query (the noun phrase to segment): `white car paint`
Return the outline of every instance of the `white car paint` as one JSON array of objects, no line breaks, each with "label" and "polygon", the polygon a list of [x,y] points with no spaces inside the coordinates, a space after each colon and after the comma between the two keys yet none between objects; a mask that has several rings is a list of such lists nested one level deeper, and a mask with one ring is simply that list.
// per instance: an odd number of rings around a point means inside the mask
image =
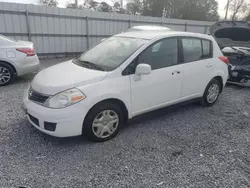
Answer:
[{"label": "white car paint", "polygon": [[129,29],[128,32],[137,31],[146,31],[153,32],[151,31],[158,32],[171,31],[171,29],[167,27],[160,26],[144,25],[143,26],[139,25],[140,26],[135,26]]},{"label": "white car paint", "polygon": [[[78,103],[64,108],[56,109],[48,108],[29,99],[29,89],[25,90],[24,100],[24,104],[27,110],[27,113],[37,118],[41,126],[37,126],[28,116],[29,121],[38,129],[43,132],[50,135],[60,137],[74,136],[81,135],[83,123],[87,114],[92,107],[103,100],[112,99],[117,99],[124,103],[128,112],[129,119],[137,115],[163,107],[203,96],[205,89],[208,84],[214,77],[219,76],[222,78],[224,87],[228,77],[228,72],[227,65],[217,58],[223,56],[216,42],[211,36],[193,33],[179,32],[146,32],[127,32],[116,35],[116,37],[135,38],[147,39],[147,41],[131,55],[117,68],[111,71],[106,71],[94,70],[78,66],[70,61],[65,62],[42,71],[35,77],[30,86],[33,90],[46,95],[52,96],[65,90],[73,88],[79,89],[86,97]],[[163,68],[150,71],[147,66],[142,67],[141,71],[150,74],[144,75],[138,75],[134,74],[123,76],[122,73],[127,66],[143,51],[149,46],[159,40],[172,37],[195,37],[212,41],[213,56],[212,58]],[[49,122],[57,123],[56,130],[52,131],[45,130],[44,125],[44,121]]]},{"label": "white car paint", "polygon": [[[152,109],[156,109],[159,107],[179,99],[181,94],[182,76],[183,75],[175,73],[172,76],[172,72],[176,72],[182,66],[180,65],[175,66],[159,69],[152,71],[150,75],[146,76],[138,81],[134,79],[134,74],[131,78],[131,93],[132,111],[133,115],[138,115],[145,112],[149,111]],[[143,92],[145,95],[142,96]]]},{"label": "white car paint", "polygon": [[37,84],[32,85],[32,88],[36,91],[40,93],[45,93],[49,95],[53,95],[58,92],[71,88],[73,84],[74,86],[75,87],[80,87],[83,85],[85,85],[101,81],[106,77],[108,73],[107,72],[91,70],[92,69],[79,68],[79,66],[75,64],[72,63],[72,60],[71,60],[69,61],[52,66],[44,70],[37,74],[33,81],[33,82]]},{"label": "white car paint", "polygon": [[37,56],[38,55],[28,56],[26,54],[16,50],[20,48],[25,48],[34,49],[34,46],[32,42],[26,41],[15,40],[4,36],[0,35],[0,62],[3,62],[10,65],[14,68],[17,75],[18,76],[38,71],[40,66],[39,60]]}]

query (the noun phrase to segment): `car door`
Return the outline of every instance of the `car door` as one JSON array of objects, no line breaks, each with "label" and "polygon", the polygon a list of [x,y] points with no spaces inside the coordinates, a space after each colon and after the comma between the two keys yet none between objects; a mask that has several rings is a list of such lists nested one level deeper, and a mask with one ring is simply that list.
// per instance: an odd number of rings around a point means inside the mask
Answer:
[{"label": "car door", "polygon": [[134,67],[139,64],[146,64],[150,65],[152,70],[149,75],[141,75],[139,79],[137,75],[133,74],[130,75],[131,89],[131,97],[132,111],[133,115],[137,115],[142,113],[148,111],[159,108],[167,104],[172,103],[176,101],[180,98],[182,77],[180,70],[180,65],[178,65],[179,56],[178,47],[178,42],[177,38],[166,38],[155,43],[150,46],[139,55],[134,61]]},{"label": "car door", "polygon": [[186,37],[179,40],[181,40],[182,50],[182,58],[181,60],[183,64],[182,63],[181,71],[183,75],[183,83],[181,95],[182,98],[193,98],[202,96],[205,89],[207,85],[210,80],[213,73],[212,47],[212,42],[208,40],[196,38],[192,38]]}]

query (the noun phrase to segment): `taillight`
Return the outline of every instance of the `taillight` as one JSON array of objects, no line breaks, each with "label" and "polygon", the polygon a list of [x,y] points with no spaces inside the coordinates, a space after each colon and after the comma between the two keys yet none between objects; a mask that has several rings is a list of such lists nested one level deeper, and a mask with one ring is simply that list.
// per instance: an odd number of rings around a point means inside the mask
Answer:
[{"label": "taillight", "polygon": [[17,48],[16,50],[21,52],[27,54],[27,56],[34,56],[36,54],[34,49],[32,48]]},{"label": "taillight", "polygon": [[217,58],[221,59],[220,60],[226,64],[230,63],[229,62],[229,61],[228,57],[224,56],[221,56]]}]

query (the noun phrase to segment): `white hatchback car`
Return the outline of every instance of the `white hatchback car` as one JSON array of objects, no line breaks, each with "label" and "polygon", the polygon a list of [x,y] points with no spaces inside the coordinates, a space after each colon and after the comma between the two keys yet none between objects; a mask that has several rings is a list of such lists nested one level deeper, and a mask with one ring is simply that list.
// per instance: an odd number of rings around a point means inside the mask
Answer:
[{"label": "white hatchback car", "polygon": [[3,86],[7,85],[11,83],[15,80],[16,76],[20,76],[26,74],[38,71],[40,66],[39,60],[35,52],[34,47],[32,42],[26,41],[15,40],[11,38],[6,37],[2,35],[0,35],[0,87]]},{"label": "white hatchback car", "polygon": [[80,58],[68,61],[48,68],[38,73],[32,82],[30,88],[25,92],[24,103],[27,109],[28,119],[32,125],[41,131],[47,134],[58,137],[66,137],[84,134],[90,139],[96,141],[104,141],[113,138],[118,132],[121,125],[131,118],[140,114],[188,100],[199,98],[205,106],[210,106],[214,104],[226,83],[228,76],[227,58],[223,56],[215,40],[210,36],[206,35],[182,32],[141,32],[126,32],[112,37],[99,44],[80,56]]}]

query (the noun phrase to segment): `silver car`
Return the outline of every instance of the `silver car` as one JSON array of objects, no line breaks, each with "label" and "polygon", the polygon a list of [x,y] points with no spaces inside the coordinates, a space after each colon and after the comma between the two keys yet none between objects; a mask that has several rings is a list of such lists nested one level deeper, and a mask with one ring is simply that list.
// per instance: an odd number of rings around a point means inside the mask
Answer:
[{"label": "silver car", "polygon": [[10,84],[14,81],[17,76],[19,76],[34,72],[36,72],[39,70],[40,66],[39,60],[35,52],[33,43],[32,42],[24,41],[17,40],[0,35],[0,87],[3,86]]}]

